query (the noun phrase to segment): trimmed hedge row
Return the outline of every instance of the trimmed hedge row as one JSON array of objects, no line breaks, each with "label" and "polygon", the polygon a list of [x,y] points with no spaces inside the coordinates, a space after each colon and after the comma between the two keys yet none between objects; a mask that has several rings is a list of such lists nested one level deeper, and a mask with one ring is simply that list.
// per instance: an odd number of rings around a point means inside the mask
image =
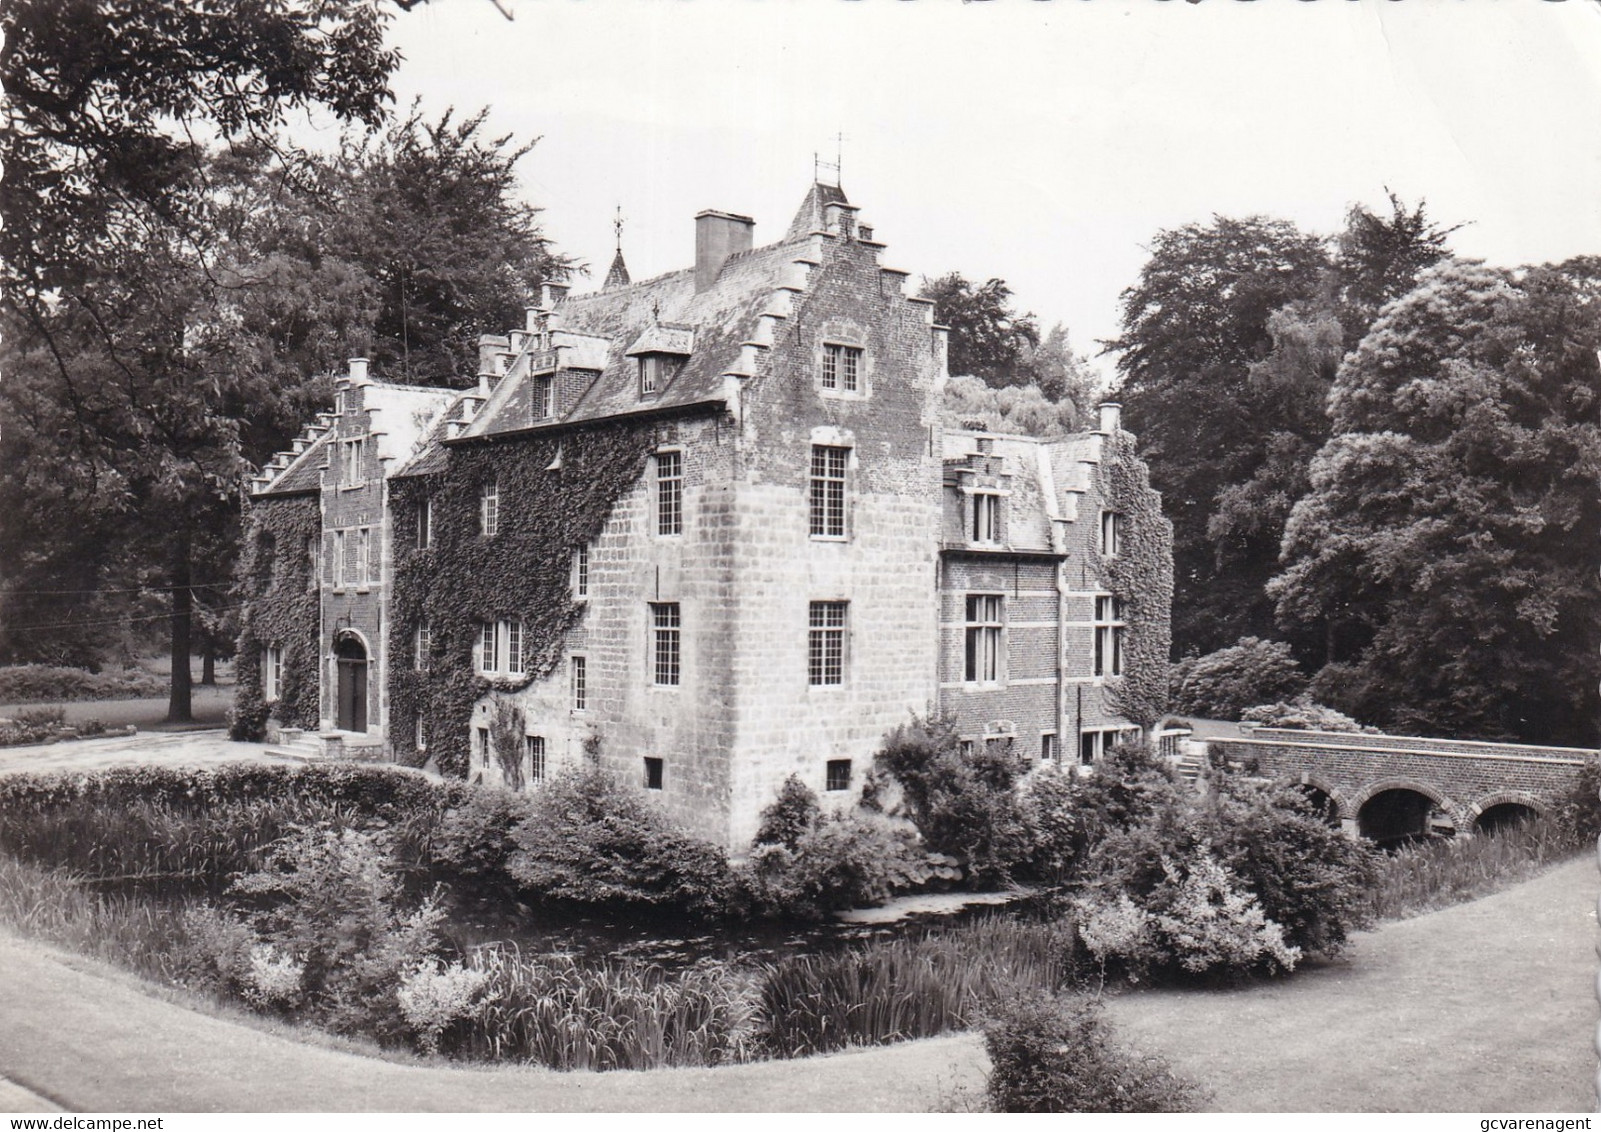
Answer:
[{"label": "trimmed hedge row", "polygon": [[118,672],[92,673],[86,669],[36,664],[0,667],[0,703],[15,704],[142,698],[161,696],[167,692],[167,683],[161,678],[137,668]]}]

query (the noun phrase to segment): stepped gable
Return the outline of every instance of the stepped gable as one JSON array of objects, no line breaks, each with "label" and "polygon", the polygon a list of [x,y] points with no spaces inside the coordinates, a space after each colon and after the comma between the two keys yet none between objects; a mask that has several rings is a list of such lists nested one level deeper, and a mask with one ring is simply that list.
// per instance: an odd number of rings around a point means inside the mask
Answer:
[{"label": "stepped gable", "polygon": [[[276,496],[315,493],[321,489],[321,472],[328,465],[327,452],[332,441],[331,414],[321,414],[317,425],[309,426],[301,440],[308,442],[298,455],[292,453],[279,453],[263,470],[262,475],[252,482],[251,491],[252,496]],[[274,468],[286,455],[290,458],[288,464]]]},{"label": "stepped gable", "polygon": [[364,386],[364,408],[372,417],[370,433],[376,440],[377,454],[381,460],[392,461],[391,467],[399,467],[416,455],[423,442],[432,432],[448,407],[460,397],[459,391],[435,387],[412,386],[371,381]]},{"label": "stepped gable", "polygon": [[[946,430],[943,435],[943,459],[948,477],[957,470],[989,467],[989,474],[1006,476],[1007,510],[1006,546],[1011,550],[1052,552],[1052,520],[1071,519],[1060,510],[1055,490],[1055,471],[1050,452],[1067,442],[1050,442],[1032,437],[971,430]],[[946,531],[946,541],[965,542],[964,531]],[[989,453],[980,452],[979,441],[986,441]]]},{"label": "stepped gable", "polygon": [[[532,378],[525,360],[535,340],[531,337],[486,408],[463,435],[473,437],[595,421],[628,414],[727,402],[729,373],[747,374],[744,362],[746,344],[761,338],[761,319],[772,305],[774,292],[786,286],[797,260],[815,258],[809,239],[775,244],[735,253],[723,263],[714,282],[697,293],[693,267],[611,290],[566,296],[548,316],[553,343],[560,348],[568,338],[581,368],[586,352],[601,370],[574,404],[555,420],[531,427]],[[639,394],[636,361],[627,352],[659,328],[689,328],[693,334],[693,350],[676,376],[654,396],[643,401]]]}]

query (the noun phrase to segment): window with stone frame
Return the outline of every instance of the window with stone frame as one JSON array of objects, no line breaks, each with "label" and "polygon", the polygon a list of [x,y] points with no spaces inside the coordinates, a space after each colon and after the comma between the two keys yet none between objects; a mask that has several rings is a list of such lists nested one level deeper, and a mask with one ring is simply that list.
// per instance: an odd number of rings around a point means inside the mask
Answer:
[{"label": "window with stone frame", "polygon": [[823,389],[857,393],[860,389],[864,350],[860,347],[834,343],[824,343],[823,348],[820,381]]},{"label": "window with stone frame", "polygon": [[587,711],[588,694],[587,675],[587,658],[583,656],[573,656],[570,661],[571,673],[572,710],[577,711]]},{"label": "window with stone frame", "polygon": [[1001,542],[1001,496],[993,492],[976,492],[971,495],[972,508],[971,542],[983,544],[995,544]]},{"label": "window with stone frame", "polygon": [[657,501],[657,535],[662,536],[681,536],[683,529],[683,457],[680,451],[659,452],[656,457]]},{"label": "window with stone frame", "polygon": [[282,672],[282,648],[277,645],[270,645],[263,649],[261,661],[261,680],[262,696],[265,701],[270,702],[278,700],[281,692]]},{"label": "window with stone frame", "polygon": [[667,603],[650,603],[652,627],[650,665],[653,686],[679,686],[681,678],[681,614],[679,602]]},{"label": "window with stone frame", "polygon": [[345,530],[338,530],[332,533],[331,572],[331,583],[334,590],[342,590],[345,586],[347,543]]},{"label": "window with stone frame", "polygon": [[341,480],[344,487],[358,487],[364,485],[366,466],[365,461],[366,447],[365,436],[340,440],[340,462],[342,470]]},{"label": "window with stone frame", "polygon": [[1106,557],[1116,557],[1119,553],[1122,536],[1123,516],[1116,511],[1104,510],[1100,513],[1100,553]]},{"label": "window with stone frame", "polygon": [[536,379],[535,400],[535,419],[549,419],[556,416],[556,387],[553,375],[545,375]]},{"label": "window with stone frame", "polygon": [[433,539],[433,512],[431,495],[425,495],[417,502],[416,521],[416,545],[420,550],[429,547]]},{"label": "window with stone frame", "polygon": [[969,683],[995,683],[1003,680],[1004,666],[1004,596],[999,594],[968,594],[966,600],[964,680]]},{"label": "window with stone frame", "polygon": [[848,791],[851,787],[852,769],[852,759],[834,759],[826,761],[825,772],[825,789],[830,792]]},{"label": "window with stone frame", "polygon": [[548,775],[546,741],[545,736],[527,735],[524,738],[524,754],[528,769],[528,781],[532,783],[544,781]]},{"label": "window with stone frame", "polygon": [[1095,598],[1095,645],[1093,674],[1098,677],[1121,675],[1123,670],[1123,650],[1126,627],[1122,600],[1112,595],[1100,595]]},{"label": "window with stone frame", "polygon": [[498,482],[492,480],[480,486],[480,534],[485,537],[491,537],[497,534],[499,522],[499,507]]},{"label": "window with stone frame", "polygon": [[590,547],[586,544],[578,547],[574,554],[573,573],[573,598],[578,601],[585,601],[589,598],[590,588]]},{"label": "window with stone frame", "polygon": [[431,629],[429,623],[424,621],[415,629],[414,646],[414,668],[419,671],[427,671],[430,665],[431,643]]},{"label": "window with stone frame", "polygon": [[645,756],[643,760],[644,766],[644,785],[646,789],[658,791],[664,789],[664,763],[662,758],[658,757]]},{"label": "window with stone frame", "polygon": [[840,685],[844,683],[845,645],[847,603],[842,601],[815,601],[809,603],[808,654],[808,685],[813,686]]},{"label": "window with stone frame", "polygon": [[846,447],[823,445],[812,445],[809,492],[809,533],[812,538],[845,538],[847,531],[846,494],[848,465],[850,449]]},{"label": "window with stone frame", "polygon": [[479,626],[478,669],[482,674],[515,676],[525,674],[525,660],[522,646],[523,626],[521,621],[514,620],[482,621]]}]

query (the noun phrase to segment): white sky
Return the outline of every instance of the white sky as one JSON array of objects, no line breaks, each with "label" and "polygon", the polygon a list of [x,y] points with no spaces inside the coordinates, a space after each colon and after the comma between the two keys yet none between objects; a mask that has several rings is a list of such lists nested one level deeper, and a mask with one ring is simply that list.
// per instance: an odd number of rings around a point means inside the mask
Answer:
[{"label": "white sky", "polygon": [[623,207],[625,256],[636,280],[689,264],[694,213],[708,206],[755,215],[759,244],[778,238],[811,179],[814,150],[829,160],[843,131],[843,187],[888,246],[884,262],[924,276],[957,269],[976,281],[999,275],[1044,327],[1063,320],[1080,351],[1115,333],[1117,294],[1135,280],[1153,232],[1222,213],[1280,215],[1321,234],[1336,230],[1351,202],[1383,206],[1386,185],[1442,223],[1472,222],[1452,238],[1457,251],[1508,266],[1601,251],[1601,8],[1595,0],[1378,3],[1374,0],[1160,2],[1143,0],[501,0],[516,18],[509,23],[488,0],[439,0],[394,18],[390,35],[406,56],[394,84],[400,108],[420,94],[426,112],[491,106],[495,131],[543,139],[520,167],[529,200],[543,207],[546,229],[563,251],[589,262],[596,286],[611,258],[613,208]]}]

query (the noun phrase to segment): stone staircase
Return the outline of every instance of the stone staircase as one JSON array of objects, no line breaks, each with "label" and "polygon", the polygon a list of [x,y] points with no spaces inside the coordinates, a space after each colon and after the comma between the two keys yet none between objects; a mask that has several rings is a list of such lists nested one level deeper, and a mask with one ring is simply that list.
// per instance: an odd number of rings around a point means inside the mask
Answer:
[{"label": "stone staircase", "polygon": [[383,741],[380,737],[340,731],[309,732],[296,728],[280,728],[276,740],[270,744],[267,753],[306,762],[337,760],[362,761],[381,761],[384,757]]}]

